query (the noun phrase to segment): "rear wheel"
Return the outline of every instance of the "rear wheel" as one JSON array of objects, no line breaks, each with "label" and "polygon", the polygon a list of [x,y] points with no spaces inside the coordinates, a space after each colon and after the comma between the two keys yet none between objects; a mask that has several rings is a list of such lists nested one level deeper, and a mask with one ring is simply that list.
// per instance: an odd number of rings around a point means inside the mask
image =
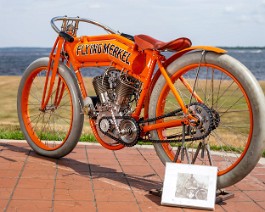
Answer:
[{"label": "rear wheel", "polygon": [[83,118],[81,111],[81,100],[75,81],[68,68],[64,66],[60,67],[55,79],[53,90],[47,106],[43,109],[41,109],[41,105],[44,86],[47,73],[48,58],[42,58],[32,63],[25,72],[21,80],[18,92],[18,115],[21,128],[29,145],[38,153],[42,155],[55,158],[59,158],[71,152],[76,145],[82,132]]},{"label": "rear wheel", "polygon": [[[183,146],[188,150],[186,152],[181,150],[181,143],[177,142],[154,144],[157,153],[163,163],[168,162],[183,162],[204,165],[212,165],[218,167],[218,188],[226,187],[234,184],[242,179],[254,168],[260,157],[264,147],[265,135],[265,125],[261,123],[264,119],[265,107],[264,95],[258,83],[247,69],[239,62],[227,55],[221,55],[209,52],[204,54],[198,52],[185,55],[168,66],[167,70],[176,89],[177,89],[190,112],[200,120],[200,123],[195,126],[182,126],[171,128],[155,130],[151,132],[152,139],[159,140],[181,140],[184,128],[186,141]],[[153,90],[150,100],[149,113],[151,118],[157,117],[175,110],[179,110],[179,106],[169,87],[162,76],[158,80]],[[183,113],[179,112],[174,116],[168,117],[156,122],[160,122],[183,117]],[[206,138],[197,139],[207,134]],[[186,155],[181,157],[181,152]]]}]

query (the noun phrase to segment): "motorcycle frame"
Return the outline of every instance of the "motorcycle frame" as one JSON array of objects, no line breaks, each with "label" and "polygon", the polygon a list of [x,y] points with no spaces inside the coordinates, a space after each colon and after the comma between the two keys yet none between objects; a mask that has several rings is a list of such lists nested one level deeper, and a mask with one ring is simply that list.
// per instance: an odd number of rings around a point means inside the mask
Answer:
[{"label": "motorcycle frame", "polygon": [[[86,67],[113,67],[126,73],[142,82],[142,90],[138,100],[134,111],[131,115],[135,120],[139,120],[142,108],[145,109],[144,119],[148,119],[148,108],[150,95],[156,81],[159,77],[162,74],[171,90],[184,114],[183,118],[175,120],[149,124],[142,127],[142,132],[144,133],[161,128],[166,128],[184,125],[188,125],[191,120],[196,121],[196,118],[189,114],[187,108],[178,92],[167,73],[166,68],[171,62],[177,59],[187,52],[195,50],[213,51],[219,53],[225,53],[225,51],[219,48],[204,46],[191,47],[178,52],[167,60],[157,49],[147,49],[141,50],[134,42],[120,34],[116,34],[107,27],[103,28],[111,34],[92,36],[85,36],[77,37],[75,31],[67,33],[74,37],[71,42],[67,41],[60,33],[55,42],[49,57],[49,64],[42,98],[41,109],[44,110],[51,96],[54,85],[55,79],[60,63],[65,63],[68,67],[74,71],[83,99],[88,96],[87,92],[80,69]],[[63,95],[64,87],[60,79],[58,82],[54,105],[58,106]],[[182,83],[191,93],[197,101],[202,102],[200,98],[196,93],[192,91],[192,86],[181,76]],[[96,54],[95,49],[91,51],[91,45],[96,45],[101,48],[100,53]],[[62,28],[66,25],[65,20],[71,20],[74,18],[56,19],[60,20],[64,20]],[[117,54],[118,50],[124,53],[122,56]],[[153,78],[153,76],[157,64],[158,70]],[[96,22],[91,23],[103,27]],[[108,52],[103,52],[103,44],[105,49]],[[110,45],[107,50],[107,43]],[[95,54],[91,54],[94,50]]]}]

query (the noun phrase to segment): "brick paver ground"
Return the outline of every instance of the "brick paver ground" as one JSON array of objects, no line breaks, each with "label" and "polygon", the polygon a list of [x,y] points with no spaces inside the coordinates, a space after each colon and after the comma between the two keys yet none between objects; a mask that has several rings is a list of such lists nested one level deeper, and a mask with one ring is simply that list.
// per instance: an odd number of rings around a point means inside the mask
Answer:
[{"label": "brick paver ground", "polygon": [[[164,206],[160,204],[160,197],[149,194],[150,189],[161,188],[164,177],[164,167],[156,155],[154,149],[140,147],[128,148],[114,152],[97,145],[90,145],[78,144],[72,153],[63,158],[58,160],[45,158],[34,153],[26,143],[21,141],[13,142],[2,140],[0,142],[0,211],[79,211],[95,211],[102,212],[113,211],[117,212],[154,211],[202,211],[198,210]],[[258,164],[251,174],[237,184],[226,189],[234,193],[235,197],[226,201],[219,205],[215,204],[215,211],[249,211],[253,212],[260,211],[265,211],[265,165]]]}]

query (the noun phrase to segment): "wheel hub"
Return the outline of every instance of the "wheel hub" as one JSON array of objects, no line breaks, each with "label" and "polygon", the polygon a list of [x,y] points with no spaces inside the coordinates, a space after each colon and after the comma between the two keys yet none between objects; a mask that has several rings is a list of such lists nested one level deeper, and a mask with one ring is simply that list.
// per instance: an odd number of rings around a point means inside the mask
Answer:
[{"label": "wheel hub", "polygon": [[134,122],[130,119],[125,119],[121,121],[119,128],[121,129],[121,133],[120,137],[124,143],[131,144],[137,142],[139,134],[137,128],[137,127]]},{"label": "wheel hub", "polygon": [[197,120],[197,122],[193,123],[190,125],[188,126],[191,128],[190,131],[194,138],[199,137],[200,137],[210,133],[214,128],[215,130],[215,121],[212,110],[210,109],[205,105],[201,103],[192,103],[188,108],[189,111],[191,115],[195,117]]},{"label": "wheel hub", "polygon": [[96,126],[99,136],[103,141],[109,145],[117,145],[118,143],[117,141],[113,139],[108,136],[104,135],[108,132],[114,134],[116,134],[115,128],[111,122],[111,119],[107,119],[104,117],[111,117],[111,113],[109,111],[105,111],[105,112],[100,113],[97,118]]}]

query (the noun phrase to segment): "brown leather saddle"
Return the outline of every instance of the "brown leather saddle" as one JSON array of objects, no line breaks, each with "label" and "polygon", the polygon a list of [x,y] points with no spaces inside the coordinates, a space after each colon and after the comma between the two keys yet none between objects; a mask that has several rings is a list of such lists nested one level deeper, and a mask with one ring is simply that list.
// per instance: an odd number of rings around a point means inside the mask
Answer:
[{"label": "brown leather saddle", "polygon": [[192,43],[189,39],[184,37],[173,40],[168,42],[164,42],[151,37],[147,35],[139,34],[141,35],[136,35],[134,36],[134,40],[138,47],[142,50],[150,49],[162,51],[179,51],[186,48],[190,47],[192,44]]}]

